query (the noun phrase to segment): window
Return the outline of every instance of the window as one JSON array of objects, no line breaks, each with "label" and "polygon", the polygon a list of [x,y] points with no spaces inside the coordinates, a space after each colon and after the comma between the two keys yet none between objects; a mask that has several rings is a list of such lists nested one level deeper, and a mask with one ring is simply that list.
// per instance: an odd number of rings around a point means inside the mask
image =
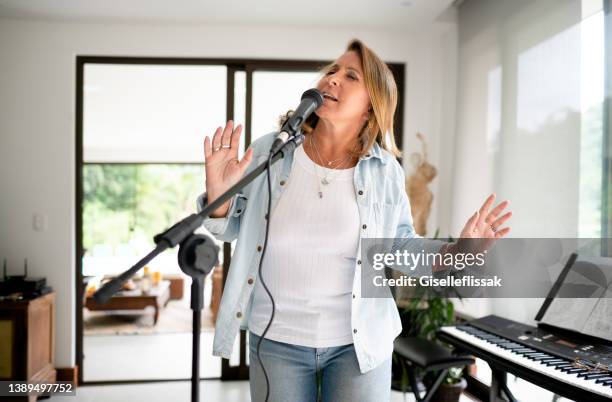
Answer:
[{"label": "window", "polygon": [[[88,163],[83,166],[83,246],[86,251],[83,262],[83,276],[95,276],[118,273],[127,269],[141,256],[149,252],[154,246],[152,236],[193,212],[195,198],[201,193],[204,180],[203,166],[197,164],[120,164]],[[152,263],[156,269],[164,273],[177,273],[176,248],[159,255]]]},{"label": "window", "polygon": [[[194,199],[204,190],[203,153],[203,139],[205,135],[213,133],[217,125],[225,120],[226,108],[227,67],[223,65],[156,65],[87,63],[84,71],[83,151],[83,244],[84,250],[83,275],[115,274],[125,270],[154,246],[152,237],[194,211]],[[176,247],[151,262],[152,266],[163,272],[177,271]]]}]

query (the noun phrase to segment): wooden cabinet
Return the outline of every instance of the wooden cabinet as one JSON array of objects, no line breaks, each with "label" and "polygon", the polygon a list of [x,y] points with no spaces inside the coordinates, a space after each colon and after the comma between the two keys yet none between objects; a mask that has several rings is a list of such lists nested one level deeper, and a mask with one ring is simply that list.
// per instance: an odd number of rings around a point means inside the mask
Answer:
[{"label": "wooden cabinet", "polygon": [[[50,293],[35,299],[15,302],[5,301],[0,302],[0,380],[6,381],[10,380],[36,382],[54,382],[56,378],[56,371],[54,367],[55,302],[55,293]],[[37,397],[33,396],[29,398],[25,397],[20,399],[16,398],[11,400],[35,401]]]}]

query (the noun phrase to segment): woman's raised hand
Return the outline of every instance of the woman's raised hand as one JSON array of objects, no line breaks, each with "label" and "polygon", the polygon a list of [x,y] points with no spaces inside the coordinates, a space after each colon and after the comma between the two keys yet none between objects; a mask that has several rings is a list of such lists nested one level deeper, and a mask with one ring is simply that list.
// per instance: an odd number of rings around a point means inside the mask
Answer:
[{"label": "woman's raised hand", "polygon": [[508,211],[502,215],[502,213],[508,205],[508,201],[504,201],[500,203],[493,209],[489,210],[493,204],[496,198],[495,194],[491,194],[485,201],[479,210],[468,219],[460,235],[460,238],[481,238],[495,239],[503,237],[510,232],[510,227],[501,227],[512,215],[512,212]]},{"label": "woman's raised hand", "polygon": [[504,201],[491,209],[496,198],[495,194],[491,194],[485,201],[479,210],[474,213],[467,221],[460,235],[459,243],[463,243],[465,248],[473,249],[474,248],[481,252],[489,249],[494,244],[496,240],[505,236],[510,232],[510,227],[502,227],[512,215],[510,211],[503,213],[508,205],[508,201]]},{"label": "woman's raised hand", "polygon": [[[238,150],[242,128],[241,124],[234,128],[233,121],[229,120],[224,128],[218,127],[213,135],[212,142],[208,136],[206,136],[204,142],[206,189],[209,205],[217,198],[240,180],[244,174],[252,159],[253,151],[250,147],[241,160],[238,160]],[[212,213],[210,217],[221,217],[226,215],[230,204],[229,200]]]},{"label": "woman's raised hand", "polygon": [[[510,232],[510,226],[501,227],[512,217],[512,212],[508,211],[503,213],[508,205],[508,201],[503,201],[491,209],[496,198],[495,194],[491,194],[485,201],[479,210],[476,211],[467,221],[457,241],[443,245],[439,252],[442,254],[448,253],[452,254],[463,253],[481,253],[485,252],[491,248],[497,239],[504,237]],[[433,272],[437,272],[444,271],[448,269],[444,264],[440,265],[435,264],[432,268]]]}]

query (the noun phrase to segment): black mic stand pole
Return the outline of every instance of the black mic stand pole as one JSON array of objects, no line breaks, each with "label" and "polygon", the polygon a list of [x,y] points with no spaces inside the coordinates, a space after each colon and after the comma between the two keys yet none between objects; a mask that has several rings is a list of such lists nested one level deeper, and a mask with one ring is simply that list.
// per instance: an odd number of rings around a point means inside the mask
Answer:
[{"label": "black mic stand pole", "polygon": [[[154,236],[155,248],[129,269],[107,283],[94,293],[93,297],[98,304],[104,304],[117,292],[121,289],[122,285],[139,270],[161,253],[167,249],[179,245],[178,262],[182,271],[192,278],[191,293],[191,309],[193,309],[191,402],[199,402],[199,373],[201,312],[204,303],[203,299],[204,279],[218,262],[219,247],[207,235],[193,233],[202,225],[205,218],[266,170],[268,166],[268,161],[262,163],[209,205],[204,199],[205,208],[196,214],[192,214],[178,222],[165,231]],[[276,162],[292,151],[304,141],[304,135],[299,131],[286,142],[272,157],[270,165]]]}]

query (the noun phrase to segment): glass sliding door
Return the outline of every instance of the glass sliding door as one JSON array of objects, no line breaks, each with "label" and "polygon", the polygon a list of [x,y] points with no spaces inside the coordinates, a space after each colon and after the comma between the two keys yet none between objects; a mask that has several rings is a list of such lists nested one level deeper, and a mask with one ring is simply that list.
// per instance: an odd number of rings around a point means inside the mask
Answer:
[{"label": "glass sliding door", "polygon": [[[177,379],[189,378],[191,374],[191,341],[190,278],[182,274],[176,262],[178,247],[164,252],[148,265],[148,278],[142,270],[117,296],[113,309],[97,306],[90,296],[108,278],[123,272],[154,247],[152,237],[194,211],[196,197],[204,191],[203,139],[227,118],[227,67],[223,65],[175,65],[86,63],[83,70],[82,189],[82,249],[81,270],[84,290],[82,315],[83,323],[83,381],[111,381]],[[210,308],[211,280],[211,275],[206,281],[202,344],[211,346],[214,328]],[[201,374],[204,379],[220,377],[220,359],[211,355],[208,347],[202,347]]]}]

